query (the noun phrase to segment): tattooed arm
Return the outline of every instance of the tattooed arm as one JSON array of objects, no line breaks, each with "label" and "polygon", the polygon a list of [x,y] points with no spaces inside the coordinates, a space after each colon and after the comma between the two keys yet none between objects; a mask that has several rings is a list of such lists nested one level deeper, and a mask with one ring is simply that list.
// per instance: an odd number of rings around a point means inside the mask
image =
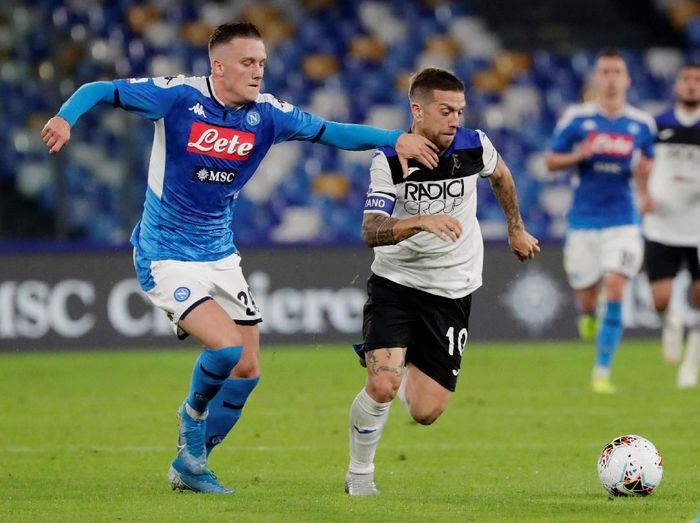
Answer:
[{"label": "tattooed arm", "polygon": [[525,229],[519,209],[517,194],[511,172],[503,160],[499,158],[495,169],[489,180],[492,189],[505,215],[507,223],[510,248],[521,261],[534,258],[535,254],[540,251],[538,240],[529,234]]},{"label": "tattooed arm", "polygon": [[451,216],[445,215],[421,215],[405,219],[394,218],[378,213],[365,213],[363,218],[362,231],[362,239],[368,247],[375,247],[385,245],[394,245],[422,231],[430,232],[444,241],[456,241],[462,233],[461,224]]}]

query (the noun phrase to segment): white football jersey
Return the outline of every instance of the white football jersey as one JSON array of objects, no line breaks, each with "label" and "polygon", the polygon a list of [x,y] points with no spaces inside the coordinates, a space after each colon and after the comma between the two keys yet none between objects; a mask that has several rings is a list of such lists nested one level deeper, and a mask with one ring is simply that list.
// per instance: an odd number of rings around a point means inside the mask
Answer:
[{"label": "white football jersey", "polygon": [[690,115],[681,114],[677,111],[673,110],[657,116],[658,129],[655,148],[655,162],[649,180],[648,190],[656,206],[655,212],[644,215],[643,232],[648,239],[667,245],[678,246],[697,246],[700,241],[700,112]]},{"label": "white football jersey", "polygon": [[371,268],[375,274],[405,286],[448,298],[462,298],[482,285],[483,241],[476,215],[476,202],[477,178],[490,176],[494,172],[499,155],[483,131],[459,128],[452,144],[440,159],[438,167],[431,170],[414,160],[409,160],[409,176],[405,179],[395,150],[388,146],[375,151],[370,171],[371,183],[365,206],[365,213],[381,213],[401,220],[420,215],[449,214],[461,223],[464,232],[456,242],[442,240],[430,232],[420,232],[394,245],[375,247],[375,258]]}]

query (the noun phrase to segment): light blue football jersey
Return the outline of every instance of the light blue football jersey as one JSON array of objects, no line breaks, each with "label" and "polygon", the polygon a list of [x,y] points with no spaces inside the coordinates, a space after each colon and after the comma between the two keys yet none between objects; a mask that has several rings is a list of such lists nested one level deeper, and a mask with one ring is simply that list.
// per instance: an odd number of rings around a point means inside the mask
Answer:
[{"label": "light blue football jersey", "polygon": [[573,203],[567,215],[569,227],[573,229],[595,229],[640,223],[634,200],[634,194],[630,183],[633,167],[639,153],[651,158],[654,154],[655,123],[651,116],[628,105],[621,116],[610,119],[603,114],[596,102],[590,102],[573,106],[566,111],[557,125],[552,139],[551,150],[558,153],[572,152],[576,146],[585,141],[591,141],[593,155],[578,165],[578,184],[575,188]]},{"label": "light blue football jersey", "polygon": [[115,105],[154,121],[155,129],[148,173],[148,185],[142,218],[133,231],[131,241],[140,257],[150,260],[213,261],[237,252],[231,227],[237,196],[244,185],[251,178],[271,146],[275,143],[292,140],[317,140],[324,131],[324,120],[277,99],[269,94],[260,94],[256,100],[237,108],[227,106],[216,97],[209,77],[188,77],[181,76],[115,80]]}]

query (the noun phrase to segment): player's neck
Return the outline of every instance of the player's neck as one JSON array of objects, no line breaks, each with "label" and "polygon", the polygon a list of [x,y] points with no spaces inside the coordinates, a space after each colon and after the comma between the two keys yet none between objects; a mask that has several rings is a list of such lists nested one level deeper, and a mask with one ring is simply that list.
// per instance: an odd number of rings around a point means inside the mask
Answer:
[{"label": "player's neck", "polygon": [[241,107],[245,102],[236,101],[232,98],[226,90],[222,82],[216,76],[210,75],[212,92],[216,101],[223,105],[227,107],[236,108]]},{"label": "player's neck", "polygon": [[[411,128],[411,133],[416,134],[425,138],[432,141],[430,137],[420,129],[416,129],[416,124],[414,123]],[[438,155],[441,157],[451,146],[454,141],[454,139],[445,147],[443,147],[438,144],[433,142],[438,148],[439,146]]]},{"label": "player's neck", "polygon": [[700,104],[686,104],[679,102],[675,105],[675,110],[674,112],[676,117],[681,124],[685,126],[691,126],[700,120]]},{"label": "player's neck", "polygon": [[624,111],[626,104],[626,97],[614,97],[608,98],[600,97],[597,99],[597,103],[604,115],[609,118],[614,118],[620,116]]}]

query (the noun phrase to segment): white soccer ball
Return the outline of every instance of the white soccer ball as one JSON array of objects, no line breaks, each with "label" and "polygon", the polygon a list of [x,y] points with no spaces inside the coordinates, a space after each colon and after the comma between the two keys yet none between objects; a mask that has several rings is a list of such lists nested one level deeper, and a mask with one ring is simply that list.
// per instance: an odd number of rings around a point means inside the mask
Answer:
[{"label": "white soccer ball", "polygon": [[625,435],[616,438],[604,447],[599,457],[597,466],[599,479],[607,492],[614,496],[646,496],[652,493],[658,486],[662,478],[663,472],[662,458],[656,448],[649,440],[637,435]]}]

